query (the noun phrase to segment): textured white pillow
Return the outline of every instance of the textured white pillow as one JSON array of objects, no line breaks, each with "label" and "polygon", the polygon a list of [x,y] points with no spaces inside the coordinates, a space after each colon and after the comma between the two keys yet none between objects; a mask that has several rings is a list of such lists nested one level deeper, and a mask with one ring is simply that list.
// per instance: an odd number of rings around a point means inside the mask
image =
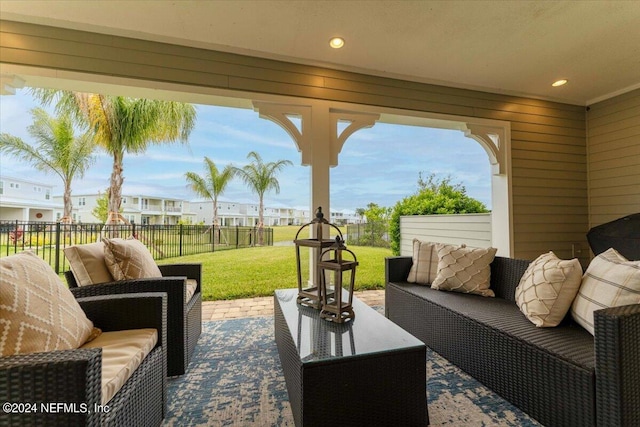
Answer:
[{"label": "textured white pillow", "polygon": [[572,305],[571,312],[574,320],[594,335],[594,311],[605,308],[640,303],[640,261],[629,261],[614,249],[610,248],[593,259],[584,274],[578,294]]},{"label": "textured white pillow", "polygon": [[582,278],[582,268],[578,259],[566,260],[561,260],[552,251],[540,256],[531,263],[523,275],[515,292],[516,303],[525,316],[538,327],[553,327],[558,325],[563,319],[570,308],[580,286]]},{"label": "textured white pillow", "polygon": [[490,263],[493,261],[497,248],[468,248],[438,243],[436,247],[439,259],[437,276],[431,286],[433,289],[476,294],[489,297],[495,297],[494,293],[490,288],[490,274],[491,276]]},{"label": "textured white pillow", "polygon": [[0,356],[7,356],[57,350],[76,349],[90,339],[94,324],[88,319],[73,295],[50,266],[38,256],[30,252],[24,252],[0,259]]},{"label": "textured white pillow", "polygon": [[438,256],[436,248],[436,243],[428,242],[423,242],[417,239],[413,239],[413,254],[412,259],[413,263],[406,282],[412,283],[425,284],[431,284],[436,277],[438,264]]},{"label": "textured white pillow", "polygon": [[146,246],[137,239],[128,239],[114,238],[112,239],[102,239],[105,245],[104,250],[106,266],[115,280],[123,280],[143,278],[163,277],[155,261]]}]

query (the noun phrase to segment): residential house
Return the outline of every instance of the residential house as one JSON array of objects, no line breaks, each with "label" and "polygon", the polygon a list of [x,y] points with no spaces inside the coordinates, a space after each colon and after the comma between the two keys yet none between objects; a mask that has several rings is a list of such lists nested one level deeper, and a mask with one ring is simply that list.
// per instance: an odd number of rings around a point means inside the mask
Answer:
[{"label": "residential house", "polygon": [[355,211],[349,210],[340,210],[336,211],[331,211],[330,217],[329,221],[333,223],[341,225],[354,224],[365,222],[363,218],[356,214]]},{"label": "residential house", "polygon": [[[122,197],[121,207],[123,217],[127,220],[138,224],[161,225],[171,225],[176,224],[180,221],[187,223],[192,223],[194,216],[191,212],[189,202],[185,200],[172,198],[160,198],[156,196],[142,195],[133,195],[124,193]],[[73,207],[73,216],[76,221],[88,223],[100,222],[102,221],[93,215],[93,211],[97,207],[98,199],[104,197],[104,194],[98,193],[91,193],[87,194],[72,195]],[[55,200],[62,200],[62,196],[55,196]]]},{"label": "residential house", "polygon": [[[218,212],[219,224],[222,226],[254,226],[258,224],[259,220],[259,204],[244,203],[225,201],[218,201]],[[293,225],[301,225],[306,222],[310,221],[308,211],[291,208],[279,208],[265,207],[263,215],[264,225],[270,227],[274,226]],[[191,209],[191,213],[194,215],[193,222],[198,223],[211,224],[213,220],[213,203],[210,201],[195,201],[190,203]]]},{"label": "residential house", "polygon": [[7,176],[0,176],[0,221],[27,221],[32,222],[37,221],[48,222],[52,222],[61,216],[63,211],[63,207],[62,200],[57,201],[52,197],[52,193],[54,186],[45,183]]}]

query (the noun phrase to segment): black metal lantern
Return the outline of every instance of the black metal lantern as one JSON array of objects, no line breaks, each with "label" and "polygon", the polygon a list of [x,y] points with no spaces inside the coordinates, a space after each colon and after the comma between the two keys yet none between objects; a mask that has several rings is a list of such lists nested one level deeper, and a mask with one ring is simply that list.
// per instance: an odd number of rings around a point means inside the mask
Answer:
[{"label": "black metal lantern", "polygon": [[[318,268],[320,271],[320,281],[322,300],[321,317],[334,322],[341,323],[354,318],[355,314],[352,307],[356,268],[358,264],[356,256],[351,250],[347,249],[341,237],[339,235],[332,246],[322,252],[321,259],[318,263]],[[346,291],[344,288],[344,275],[348,272],[350,276],[348,281]],[[330,292],[329,285],[333,282],[333,292]],[[349,254],[347,259],[343,258],[345,254]]]},{"label": "black metal lantern", "polygon": [[[342,240],[342,233],[338,227],[328,222],[324,217],[321,206],[316,211],[315,218],[310,222],[301,226],[296,235],[294,241],[296,249],[298,292],[297,303],[319,309],[321,308],[322,298],[320,287],[320,280],[318,264],[322,256],[322,250],[333,245],[335,241],[329,238],[330,229],[327,230],[328,226],[334,228]],[[301,258],[300,247],[309,247],[311,252],[310,274],[308,279],[302,277]],[[305,229],[313,233],[310,238],[300,238],[301,232]],[[305,287],[303,282],[307,282]]]}]

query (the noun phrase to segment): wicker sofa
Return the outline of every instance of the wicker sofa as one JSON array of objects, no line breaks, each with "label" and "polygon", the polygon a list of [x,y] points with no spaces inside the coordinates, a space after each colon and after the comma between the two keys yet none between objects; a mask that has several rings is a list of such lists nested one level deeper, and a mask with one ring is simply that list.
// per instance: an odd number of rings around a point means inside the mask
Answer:
[{"label": "wicker sofa", "polygon": [[595,312],[595,338],[568,317],[556,328],[536,328],[519,310],[515,302],[515,289],[528,265],[529,261],[498,257],[491,263],[491,288],[496,294],[496,298],[434,290],[427,286],[408,283],[406,279],[412,264],[412,257],[391,257],[386,259],[386,280],[385,311],[387,317],[421,340],[428,346],[546,426],[640,426],[640,304],[605,309]]},{"label": "wicker sofa", "polygon": [[[66,281],[72,293],[77,298],[100,295],[147,292],[166,292],[168,297],[167,322],[167,363],[169,376],[181,375],[185,373],[194,351],[202,330],[202,323],[201,264],[170,264],[166,265],[158,265],[163,277],[157,278],[133,279],[79,287],[72,271],[65,272]],[[196,285],[195,291],[188,302],[185,297],[186,287],[184,282],[188,279],[195,281]]]},{"label": "wicker sofa", "polygon": [[[0,426],[159,426],[165,416],[167,399],[166,384],[166,316],[167,296],[162,293],[142,293],[138,294],[103,296],[78,299],[79,304],[90,320],[104,332],[148,328],[157,330],[157,343],[123,385],[107,403],[103,402],[103,384],[101,384],[104,356],[101,348],[81,348],[73,350],[55,351],[0,357],[0,401],[19,405],[8,411],[0,410]],[[121,353],[115,357],[122,359]],[[96,410],[100,404],[102,409]]]}]

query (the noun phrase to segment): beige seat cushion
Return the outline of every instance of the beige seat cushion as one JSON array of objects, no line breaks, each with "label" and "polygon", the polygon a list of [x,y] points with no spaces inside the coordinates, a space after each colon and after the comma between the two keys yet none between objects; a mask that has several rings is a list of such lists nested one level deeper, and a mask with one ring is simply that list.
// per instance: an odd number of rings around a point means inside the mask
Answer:
[{"label": "beige seat cushion", "polygon": [[125,239],[115,238],[113,239],[103,239],[104,245],[104,251],[106,266],[115,280],[123,280],[145,278],[163,277],[150,252],[143,243],[136,239]]},{"label": "beige seat cushion", "polygon": [[428,242],[423,242],[417,239],[413,239],[413,251],[412,260],[413,262],[409,274],[407,278],[407,282],[428,285],[426,284],[431,284],[436,277],[438,264],[438,256],[436,248],[436,243]]},{"label": "beige seat cushion", "polygon": [[640,261],[629,261],[614,249],[611,248],[597,256],[591,261],[582,279],[578,294],[572,304],[571,311],[574,320],[593,335],[594,331],[594,311],[605,308],[640,303]]},{"label": "beige seat cushion", "polygon": [[102,348],[102,405],[107,404],[126,382],[140,365],[144,359],[157,344],[157,329],[136,329],[122,331],[104,332],[94,340],[82,346],[82,348]]},{"label": "beige seat cushion", "polygon": [[73,295],[47,263],[36,255],[30,252],[21,253],[0,259],[0,355],[3,356],[60,350],[76,349],[88,340],[93,330],[93,323],[88,319]]},{"label": "beige seat cushion", "polygon": [[78,285],[82,286],[101,283],[112,282],[113,278],[107,267],[105,261],[104,244],[102,241],[93,243],[68,247],[63,250]]},{"label": "beige seat cushion", "polygon": [[194,279],[187,279],[186,282],[185,299],[185,303],[190,301],[193,296],[195,293],[198,285],[196,280]]},{"label": "beige seat cushion", "polygon": [[434,280],[431,286],[433,289],[476,294],[489,297],[495,296],[494,292],[490,289],[490,263],[493,261],[497,248],[469,248],[437,243],[436,248],[439,259],[437,276]]},{"label": "beige seat cushion", "polygon": [[561,322],[570,308],[580,286],[582,278],[582,268],[578,259],[566,260],[561,260],[552,251],[540,256],[531,263],[523,275],[515,292],[516,303],[525,316],[538,327],[555,327]]}]

